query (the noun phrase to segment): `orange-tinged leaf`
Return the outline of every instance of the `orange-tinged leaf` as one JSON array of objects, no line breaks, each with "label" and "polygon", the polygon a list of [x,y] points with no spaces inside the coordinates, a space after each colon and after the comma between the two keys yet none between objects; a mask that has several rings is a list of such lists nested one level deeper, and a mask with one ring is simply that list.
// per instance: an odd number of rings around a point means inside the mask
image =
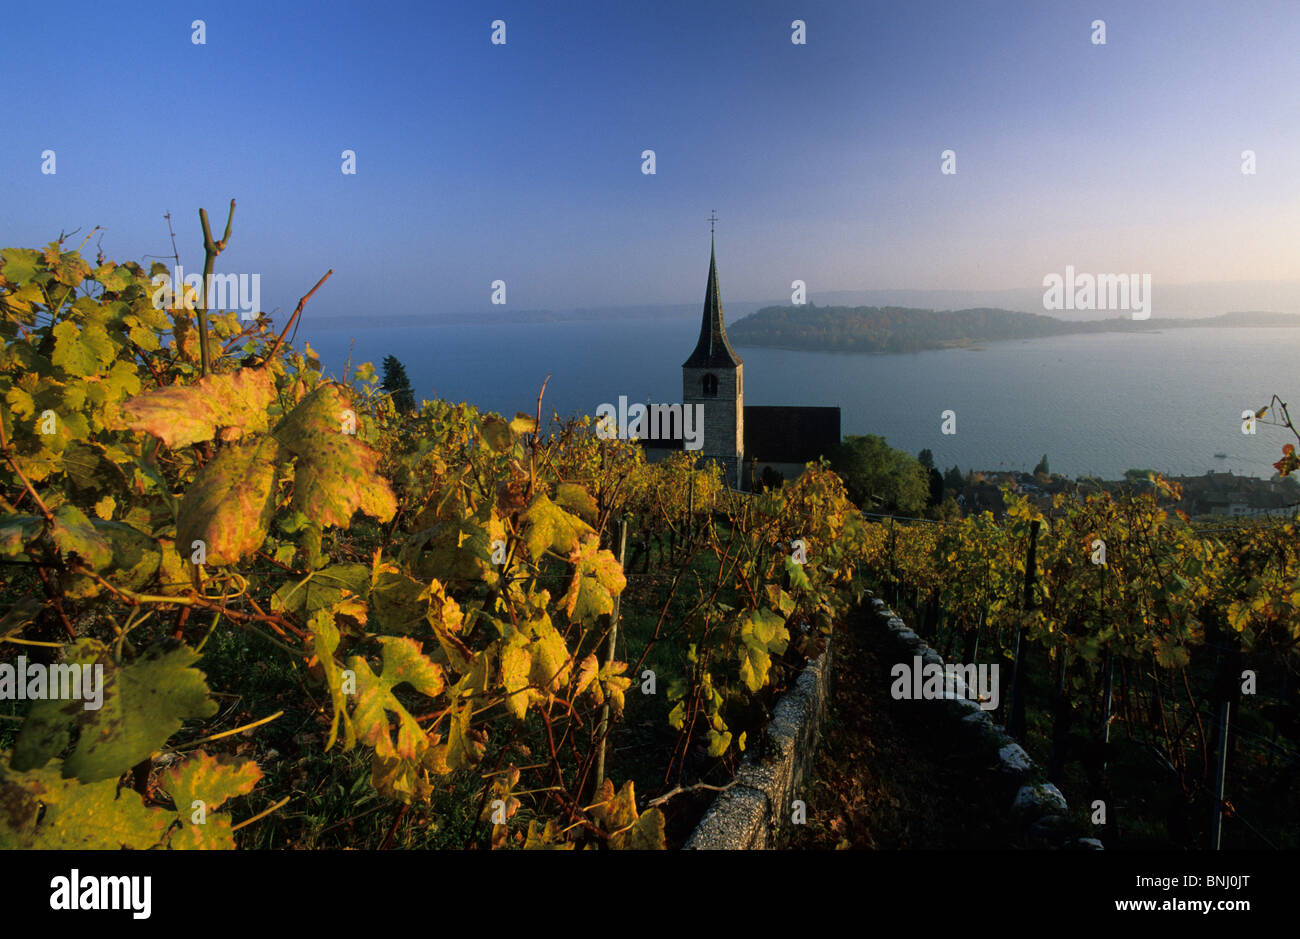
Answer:
[{"label": "orange-tinged leaf", "polygon": [[204,542],[207,565],[233,564],[254,553],[264,543],[274,507],[279,444],[269,437],[226,447],[202,469],[183,497],[177,515],[177,534],[180,551],[193,551],[195,540]]},{"label": "orange-tinged leaf", "polygon": [[121,407],[127,427],[155,435],[171,448],[213,439],[218,428],[230,428],[240,434],[264,431],[268,423],[267,407],[275,396],[275,386],[270,373],[265,368],[245,368],[231,373],[210,375],[191,385],[174,385],[147,392],[128,400]]},{"label": "orange-tinged leaf", "polygon": [[359,510],[381,521],[391,520],[396,510],[396,498],[388,482],[377,472],[378,454],[355,435],[355,417],[337,384],[326,384],[307,395],[275,428],[274,435],[297,459],[292,507],[301,511],[322,526],[348,527],[355,512]]},{"label": "orange-tinged leaf", "polygon": [[[169,843],[174,848],[233,849],[235,844],[228,815],[210,814],[230,798],[248,794],[263,776],[256,762],[224,756],[210,756],[203,751],[199,751],[178,766],[174,766],[164,775],[162,787],[171,796],[178,816],[182,824],[180,831],[174,834]],[[201,813],[202,823],[194,822],[196,811]]]}]

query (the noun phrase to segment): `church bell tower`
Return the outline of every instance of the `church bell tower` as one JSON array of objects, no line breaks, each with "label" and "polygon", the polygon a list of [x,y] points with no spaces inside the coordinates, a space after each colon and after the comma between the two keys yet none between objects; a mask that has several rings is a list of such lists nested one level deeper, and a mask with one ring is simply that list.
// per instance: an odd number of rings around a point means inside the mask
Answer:
[{"label": "church bell tower", "polygon": [[716,261],[711,236],[711,256],[699,338],[695,349],[683,365],[683,404],[689,406],[703,404],[704,424],[699,458],[722,463],[725,482],[733,488],[742,488],[743,455],[743,362],[731,346],[726,335],[716,269]]}]

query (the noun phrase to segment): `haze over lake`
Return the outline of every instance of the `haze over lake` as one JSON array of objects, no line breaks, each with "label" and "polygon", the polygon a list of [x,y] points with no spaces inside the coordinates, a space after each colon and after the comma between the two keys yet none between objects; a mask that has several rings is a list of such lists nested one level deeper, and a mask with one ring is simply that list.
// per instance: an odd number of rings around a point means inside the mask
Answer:
[{"label": "haze over lake", "polygon": [[[1053,472],[1119,478],[1128,467],[1154,468],[1177,476],[1229,470],[1241,475],[1269,477],[1290,432],[1261,423],[1253,437],[1241,434],[1241,411],[1263,407],[1276,391],[1285,402],[1294,397],[1299,328],[1176,329],[1158,333],[1079,335],[989,344],[983,347],[882,356],[737,347],[745,363],[745,404],[840,405],[843,434],[878,434],[910,453],[929,447],[941,467],[1030,470],[1046,452]],[[507,414],[534,410],[538,391],[549,372],[544,414],[592,414],[601,402],[680,401],[682,365],[698,337],[698,320],[675,319],[512,325],[312,328],[309,318],[300,333],[322,358],[328,373],[341,374],[353,341],[352,361],[380,363],[388,353],[403,361],[417,397],[440,397]],[[957,434],[940,434],[940,413],[948,408],[957,413]]]}]

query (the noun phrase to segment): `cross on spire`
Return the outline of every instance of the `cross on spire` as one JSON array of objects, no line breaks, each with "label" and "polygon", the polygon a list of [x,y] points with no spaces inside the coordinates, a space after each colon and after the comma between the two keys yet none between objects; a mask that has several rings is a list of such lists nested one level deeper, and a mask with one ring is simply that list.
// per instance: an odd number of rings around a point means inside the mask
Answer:
[{"label": "cross on spire", "polygon": [[716,209],[713,209],[709,220],[711,224],[711,235],[714,234],[714,225],[718,219],[716,215]]}]

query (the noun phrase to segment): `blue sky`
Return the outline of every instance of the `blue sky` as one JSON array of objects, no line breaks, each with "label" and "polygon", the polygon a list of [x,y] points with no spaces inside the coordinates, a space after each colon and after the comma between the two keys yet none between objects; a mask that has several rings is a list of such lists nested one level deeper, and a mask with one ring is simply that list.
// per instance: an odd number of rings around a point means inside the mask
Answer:
[{"label": "blue sky", "polygon": [[[788,298],[791,279],[805,279],[811,292],[880,288],[994,289],[1037,286],[1049,271],[1143,271],[1158,283],[1300,280],[1295,224],[1300,211],[1300,3],[967,2],[539,3],[65,4],[46,9],[5,46],[5,145],[0,151],[0,239],[6,245],[41,245],[64,230],[105,226],[104,252],[118,261],[171,253],[162,214],[171,210],[186,268],[202,267],[196,209],[203,205],[220,228],[231,196],[238,200],[232,241],[217,270],[261,274],[263,307],[289,309],[328,267],[336,273],[309,308],[318,315],[439,314],[489,309],[490,282],[505,279],[511,309],[699,302],[707,265],[709,211],[716,209],[723,294],[736,299]],[[940,174],[940,151],[956,150],[957,175]],[[1257,151],[1258,175],[1240,173],[1243,149]],[[340,173],[342,150],[357,151],[357,175]],[[807,22],[807,45],[791,44],[791,20]],[[1090,43],[1092,20],[1106,20],[1107,45]],[[641,174],[641,150],[656,150],[657,174]],[[42,150],[57,152],[57,174],[40,174]],[[191,44],[191,20],[205,20],[207,45]],[[506,45],[489,43],[493,19],[506,21]]]}]

